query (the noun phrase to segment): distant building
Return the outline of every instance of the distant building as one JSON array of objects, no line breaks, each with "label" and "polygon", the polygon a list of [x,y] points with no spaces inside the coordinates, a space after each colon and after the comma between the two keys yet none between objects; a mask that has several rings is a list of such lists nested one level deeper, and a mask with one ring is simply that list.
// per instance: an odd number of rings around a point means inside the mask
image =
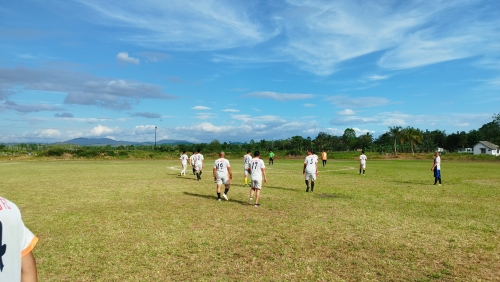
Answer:
[{"label": "distant building", "polygon": [[460,153],[471,153],[472,155],[473,151],[473,148],[461,148],[457,149],[457,152]]},{"label": "distant building", "polygon": [[473,149],[474,155],[485,154],[491,155],[498,156],[500,155],[500,150],[499,146],[487,141],[479,141],[474,147]]}]

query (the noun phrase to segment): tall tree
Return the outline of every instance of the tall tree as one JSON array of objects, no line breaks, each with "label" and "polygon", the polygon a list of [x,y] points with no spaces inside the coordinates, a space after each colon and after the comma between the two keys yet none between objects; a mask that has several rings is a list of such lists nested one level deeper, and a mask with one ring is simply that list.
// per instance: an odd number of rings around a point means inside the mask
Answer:
[{"label": "tall tree", "polygon": [[357,139],[355,131],[351,128],[346,128],[342,137],[343,140],[345,145],[349,146],[350,149],[354,149],[353,148],[356,144]]},{"label": "tall tree", "polygon": [[414,155],[414,148],[416,148],[416,144],[420,144],[422,140],[422,132],[418,129],[409,126],[404,129],[402,134],[403,138],[403,140],[409,142],[412,154]]},{"label": "tall tree", "polygon": [[389,127],[389,133],[393,139],[394,141],[394,151],[397,156],[397,140],[401,140],[401,138],[402,130],[403,130],[401,126],[392,126],[394,127]]}]

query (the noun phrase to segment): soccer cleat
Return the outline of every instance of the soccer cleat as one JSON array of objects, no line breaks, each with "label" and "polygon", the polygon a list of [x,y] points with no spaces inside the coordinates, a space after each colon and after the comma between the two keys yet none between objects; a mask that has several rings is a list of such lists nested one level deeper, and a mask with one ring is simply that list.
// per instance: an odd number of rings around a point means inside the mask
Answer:
[{"label": "soccer cleat", "polygon": [[224,194],[222,195],[225,200],[228,201],[228,198],[226,194]]},{"label": "soccer cleat", "polygon": [[438,185],[441,186],[441,184]]},{"label": "soccer cleat", "polygon": [[221,201],[221,198],[218,198],[217,201]]},{"label": "soccer cleat", "polygon": [[261,205],[259,204],[255,204],[254,207],[259,207]]},{"label": "soccer cleat", "polygon": [[306,190],[306,192],[309,192],[309,187],[307,187]]}]

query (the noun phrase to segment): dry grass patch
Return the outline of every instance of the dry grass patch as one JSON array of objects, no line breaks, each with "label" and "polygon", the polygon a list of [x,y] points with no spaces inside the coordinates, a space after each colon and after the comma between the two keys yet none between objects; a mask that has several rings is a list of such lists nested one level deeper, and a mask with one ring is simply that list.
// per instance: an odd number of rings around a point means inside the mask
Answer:
[{"label": "dry grass patch", "polygon": [[[496,163],[452,162],[443,163],[443,186],[434,186],[429,161],[407,160],[369,161],[366,176],[358,175],[355,161],[329,161],[327,167],[321,167],[314,193],[306,193],[302,175],[302,160],[281,160],[268,168],[269,183],[264,184],[260,208],[247,205],[249,188],[244,187],[241,160],[231,160],[235,178],[229,195],[230,201],[217,202],[211,171],[207,168],[199,183],[192,174],[180,178],[178,161],[128,161],[75,161],[2,163],[3,176],[0,182],[0,194],[16,202],[22,210],[26,225],[41,238],[35,250],[41,281],[129,281],[202,280],[206,281],[295,280],[337,281],[390,280],[400,281],[463,280],[496,280],[499,268],[500,182]],[[478,185],[477,181],[485,181],[494,185]]]}]

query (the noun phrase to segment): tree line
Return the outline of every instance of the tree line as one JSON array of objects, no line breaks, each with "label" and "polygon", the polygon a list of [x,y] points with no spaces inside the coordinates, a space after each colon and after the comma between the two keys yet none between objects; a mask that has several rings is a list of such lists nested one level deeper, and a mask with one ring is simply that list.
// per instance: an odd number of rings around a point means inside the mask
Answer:
[{"label": "tree line", "polygon": [[[370,132],[357,137],[353,128],[346,128],[342,136],[331,135],[321,131],[314,139],[310,137],[294,136],[285,139],[273,140],[267,140],[263,139],[258,141],[253,140],[243,143],[221,142],[214,140],[209,143],[189,144],[163,144],[155,147],[150,145],[89,146],[33,144],[18,144],[10,146],[0,143],[0,152],[5,151],[15,152],[20,151],[42,151],[45,156],[60,156],[66,153],[82,157],[117,156],[125,157],[135,152],[152,152],[177,154],[182,151],[193,152],[200,149],[204,152],[210,152],[214,153],[223,150],[236,153],[259,150],[264,151],[274,150],[287,155],[302,155],[308,147],[318,152],[322,150],[331,151],[350,151],[360,149],[371,152],[388,153],[396,153],[434,152],[438,148],[443,148],[452,152],[462,148],[471,148],[479,141],[489,141],[495,144],[500,144],[500,114],[495,114],[492,121],[483,125],[478,130],[474,129],[467,132],[459,131],[448,134],[443,130],[423,130],[409,126],[405,127],[397,126],[388,127],[388,131],[375,139]],[[152,157],[151,153],[146,154]]]}]

